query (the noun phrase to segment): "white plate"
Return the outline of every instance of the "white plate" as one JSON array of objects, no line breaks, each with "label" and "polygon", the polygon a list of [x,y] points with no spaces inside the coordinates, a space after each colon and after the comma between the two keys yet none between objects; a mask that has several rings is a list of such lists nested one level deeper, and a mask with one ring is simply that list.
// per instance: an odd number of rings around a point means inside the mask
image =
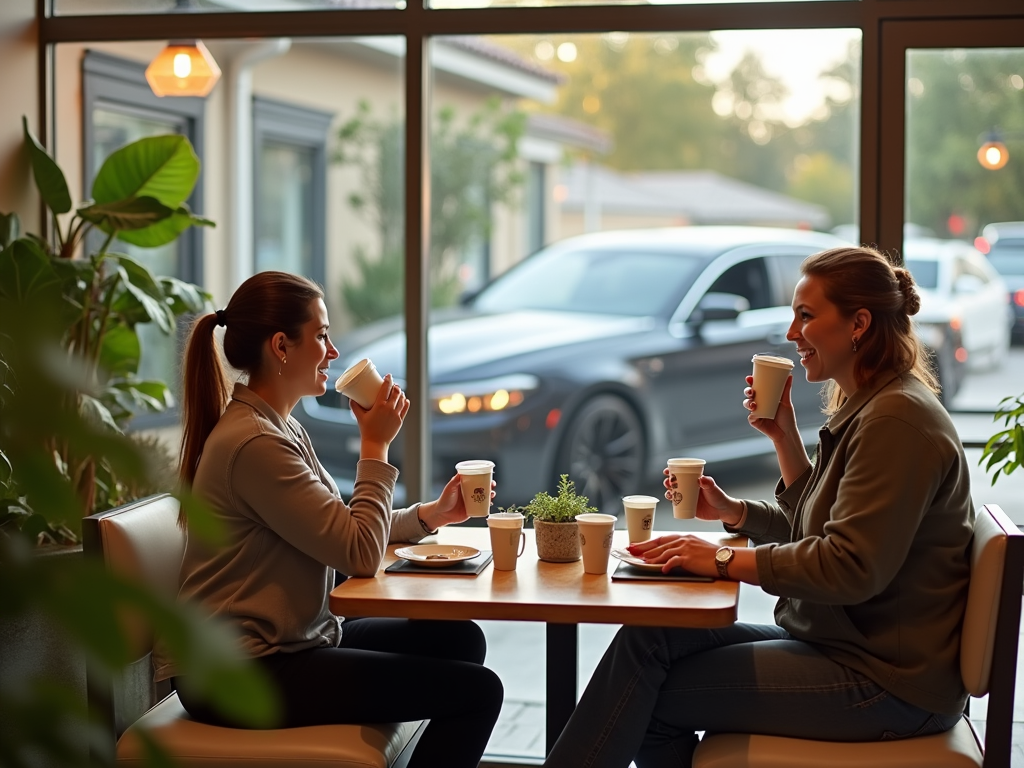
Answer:
[{"label": "white plate", "polygon": [[480,556],[480,550],[473,547],[462,545],[452,545],[434,544],[432,545],[417,545],[398,548],[394,551],[397,557],[428,567],[445,567]]},{"label": "white plate", "polygon": [[610,553],[612,556],[639,570],[647,572],[661,572],[664,565],[663,563],[649,563],[641,558],[631,555],[627,550],[621,549],[612,549]]}]

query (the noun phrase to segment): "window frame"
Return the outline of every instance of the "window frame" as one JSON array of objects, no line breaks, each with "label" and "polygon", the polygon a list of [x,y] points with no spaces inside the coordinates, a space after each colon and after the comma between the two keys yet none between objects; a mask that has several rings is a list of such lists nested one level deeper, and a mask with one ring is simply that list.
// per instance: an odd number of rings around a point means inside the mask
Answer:
[{"label": "window frame", "polygon": [[[260,182],[260,152],[262,143],[266,140],[298,149],[312,152],[313,168],[311,183],[311,216],[312,249],[309,278],[322,285],[326,284],[326,224],[327,142],[333,114],[261,96],[254,96],[252,100],[253,140],[253,212],[258,214]],[[254,215],[253,230],[253,264],[256,268],[256,223],[259,215]]]}]

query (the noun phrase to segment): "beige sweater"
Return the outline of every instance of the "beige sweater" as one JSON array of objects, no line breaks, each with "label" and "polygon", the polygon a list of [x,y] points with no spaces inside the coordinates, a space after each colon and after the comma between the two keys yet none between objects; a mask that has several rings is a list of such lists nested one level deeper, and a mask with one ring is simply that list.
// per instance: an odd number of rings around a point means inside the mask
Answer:
[{"label": "beige sweater", "polygon": [[776,503],[748,501],[748,515],[742,531],[758,543],[755,560],[764,591],[780,596],[775,613],[777,623],[796,637],[818,645],[832,659],[861,672],[898,697],[932,712],[954,715],[962,711],[967,697],[959,674],[959,643],[969,576],[969,551],[974,521],[967,462],[953,424],[935,396],[914,376],[881,374],[847,401],[822,429],[814,466],[787,489],[780,484]]},{"label": "beige sweater", "polygon": [[[426,535],[417,518],[417,505],[392,512],[391,505],[398,470],[383,461],[363,460],[358,463],[353,496],[347,506],[330,476],[317,460],[305,430],[292,418],[284,419],[247,387],[236,383],[232,400],[204,445],[192,491],[215,510],[227,534],[225,543],[212,549],[194,536],[188,537],[181,569],[179,599],[198,602],[207,613],[223,620],[240,636],[243,651],[251,656],[339,645],[342,620],[329,612],[327,595],[333,586],[335,570],[350,576],[374,576],[390,541],[418,541]],[[175,675],[173,663],[156,648],[156,681]]]}]

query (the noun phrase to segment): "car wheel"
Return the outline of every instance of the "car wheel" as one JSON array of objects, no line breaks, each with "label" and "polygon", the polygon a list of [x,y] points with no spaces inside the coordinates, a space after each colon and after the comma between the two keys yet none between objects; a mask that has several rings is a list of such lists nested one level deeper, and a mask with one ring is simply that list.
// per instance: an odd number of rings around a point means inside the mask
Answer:
[{"label": "car wheel", "polygon": [[643,478],[644,458],[644,431],[640,419],[632,407],[619,397],[611,395],[599,395],[585,403],[573,417],[565,433],[556,463],[555,481],[564,472],[575,483],[577,492],[588,497],[591,505],[614,514],[619,513],[621,496],[637,493]]}]

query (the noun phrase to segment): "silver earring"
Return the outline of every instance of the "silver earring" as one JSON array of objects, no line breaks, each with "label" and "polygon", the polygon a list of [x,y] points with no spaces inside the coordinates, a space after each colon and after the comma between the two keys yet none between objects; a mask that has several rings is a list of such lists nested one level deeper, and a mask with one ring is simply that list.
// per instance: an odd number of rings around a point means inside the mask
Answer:
[{"label": "silver earring", "polygon": [[855,354],[856,353],[858,349],[857,344],[857,338],[853,336],[852,343],[852,350]]},{"label": "silver earring", "polygon": [[283,357],[281,361],[281,364],[279,368],[279,375],[282,375],[283,369],[283,365],[287,363],[287,358]]}]

